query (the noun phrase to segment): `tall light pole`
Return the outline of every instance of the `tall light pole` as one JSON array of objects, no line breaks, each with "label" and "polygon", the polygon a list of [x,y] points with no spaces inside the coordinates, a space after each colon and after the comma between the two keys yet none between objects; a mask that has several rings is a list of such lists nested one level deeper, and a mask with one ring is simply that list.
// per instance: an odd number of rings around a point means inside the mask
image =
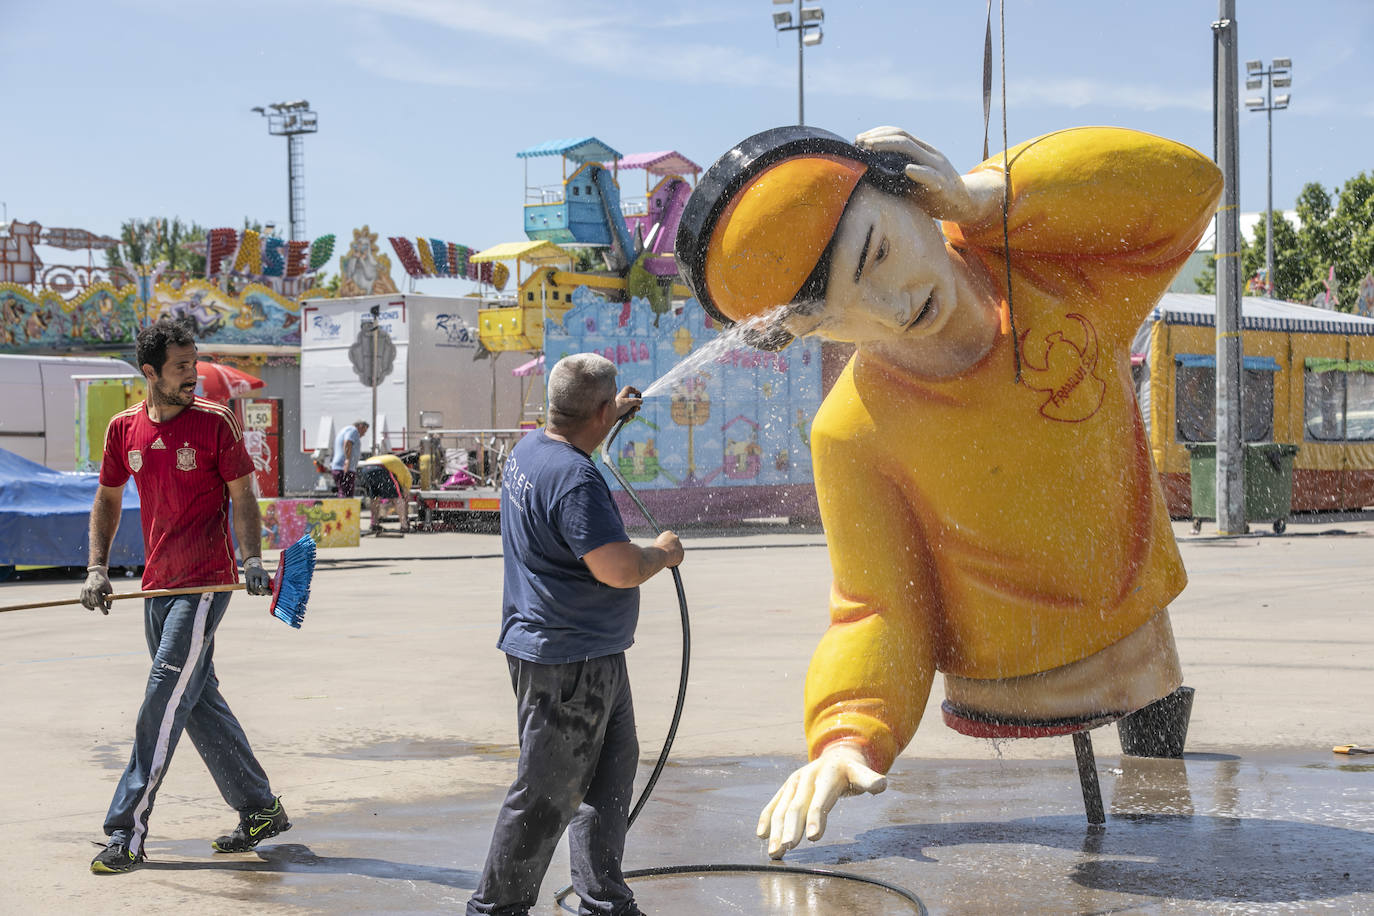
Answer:
[{"label": "tall light pole", "polygon": [[1274,97],[1273,88],[1286,88],[1291,86],[1291,58],[1272,58],[1271,66],[1266,70],[1260,60],[1246,61],[1246,90],[1252,90],[1264,87],[1266,91],[1265,97],[1248,97],[1245,101],[1246,108],[1253,112],[1265,112],[1267,123],[1267,156],[1268,192],[1266,215],[1266,270],[1265,281],[1268,294],[1272,297],[1274,286],[1272,184],[1272,112],[1287,109],[1291,96],[1288,92]]},{"label": "tall light pole", "polygon": [[[797,21],[793,23],[793,16],[791,10],[773,13],[773,20],[776,31],[781,32],[793,31],[797,32],[798,48],[798,125],[804,125],[804,99],[803,86],[804,64],[803,55],[804,47],[819,45],[823,37],[822,24],[824,20],[824,10],[820,5],[802,6],[802,0],[796,0],[797,8]],[[791,5],[792,0],[773,0],[774,5]]]},{"label": "tall light pole", "polygon": [[1247,533],[1244,497],[1244,449],[1241,411],[1242,337],[1240,242],[1237,206],[1239,201],[1238,106],[1238,27],[1235,16],[1235,0],[1218,0],[1219,16],[1212,24],[1213,36],[1214,105],[1216,161],[1224,176],[1222,202],[1216,216],[1216,378],[1215,423],[1216,443],[1215,496],[1217,529],[1223,537]]},{"label": "tall light pole", "polygon": [[293,241],[300,240],[305,236],[303,134],[318,132],[317,115],[305,100],[273,103],[265,107],[260,106],[251,109],[268,119],[269,134],[286,136],[288,143],[288,207],[289,239]]}]

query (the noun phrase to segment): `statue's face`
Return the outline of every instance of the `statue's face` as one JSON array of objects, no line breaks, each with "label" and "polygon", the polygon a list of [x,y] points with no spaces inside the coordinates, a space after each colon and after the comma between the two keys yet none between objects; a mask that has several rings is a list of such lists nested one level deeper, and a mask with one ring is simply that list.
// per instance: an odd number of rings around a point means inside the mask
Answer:
[{"label": "statue's face", "polygon": [[856,190],[836,232],[824,306],[816,312],[787,319],[785,327],[794,334],[812,333],[834,340],[860,344],[883,341],[915,341],[938,336],[957,308],[954,270],[937,223],[911,201],[886,194],[862,183]]}]

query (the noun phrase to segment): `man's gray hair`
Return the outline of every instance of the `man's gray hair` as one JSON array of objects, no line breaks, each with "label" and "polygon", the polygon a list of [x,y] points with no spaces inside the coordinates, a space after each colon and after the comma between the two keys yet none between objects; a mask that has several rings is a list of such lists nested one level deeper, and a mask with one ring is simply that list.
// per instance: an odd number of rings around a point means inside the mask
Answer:
[{"label": "man's gray hair", "polygon": [[564,357],[551,370],[548,381],[549,422],[557,427],[576,429],[588,420],[609,400],[613,400],[617,393],[616,380],[617,370],[614,363],[602,356],[592,353],[581,353]]}]

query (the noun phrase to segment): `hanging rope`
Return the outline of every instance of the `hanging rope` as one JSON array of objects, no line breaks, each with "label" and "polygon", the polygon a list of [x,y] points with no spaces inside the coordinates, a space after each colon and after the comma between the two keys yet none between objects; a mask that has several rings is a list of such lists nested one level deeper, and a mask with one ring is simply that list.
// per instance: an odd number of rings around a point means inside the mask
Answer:
[{"label": "hanging rope", "polygon": [[[1004,242],[1004,257],[1006,272],[1006,325],[1003,330],[1011,335],[1015,380],[1018,384],[1021,379],[1021,363],[1018,338],[1012,301],[1012,281],[1009,239],[1009,211],[1011,188],[1008,154],[1005,47],[1005,0],[999,0],[1000,49],[1001,73],[1001,106],[1004,190],[1002,205],[1002,222]],[[992,0],[988,0],[984,48],[983,77],[983,106],[984,128],[983,161],[989,159],[989,136],[992,77]]]},{"label": "hanging rope", "polygon": [[1009,205],[1012,191],[1008,156],[1005,47],[1005,0],[999,0],[1001,73],[1001,114],[1002,118],[1004,189],[1002,212],[1007,298],[1007,311],[1012,339],[1015,379],[1018,384],[1021,380],[1021,361],[1019,351],[1019,338],[1014,315],[1012,286],[1011,255],[1009,240]]},{"label": "hanging rope", "polygon": [[991,10],[992,0],[988,0],[987,7],[987,22],[985,36],[983,70],[983,108],[984,126],[983,161],[987,160],[989,156],[989,135],[992,65],[991,59],[992,47]]}]

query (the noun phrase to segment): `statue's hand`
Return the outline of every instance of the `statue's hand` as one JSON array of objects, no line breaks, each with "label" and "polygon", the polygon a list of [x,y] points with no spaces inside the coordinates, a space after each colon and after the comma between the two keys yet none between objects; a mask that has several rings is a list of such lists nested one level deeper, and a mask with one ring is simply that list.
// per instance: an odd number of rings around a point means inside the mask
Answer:
[{"label": "statue's hand", "polygon": [[886,788],[886,777],[868,767],[863,754],[851,744],[840,742],[828,746],[818,758],[793,772],[761,813],[756,830],[757,835],[768,840],[768,855],[777,860],[801,842],[804,822],[806,838],[815,841],[823,835],[829,811],[841,797],[864,793],[877,794]]},{"label": "statue's hand", "polygon": [[856,139],[856,146],[876,152],[891,152],[899,154],[910,161],[903,171],[914,186],[913,193],[923,209],[934,218],[962,223],[977,223],[990,217],[1000,208],[1004,187],[1000,173],[981,171],[962,176],[941,152],[903,130],[888,125],[862,132]]}]

